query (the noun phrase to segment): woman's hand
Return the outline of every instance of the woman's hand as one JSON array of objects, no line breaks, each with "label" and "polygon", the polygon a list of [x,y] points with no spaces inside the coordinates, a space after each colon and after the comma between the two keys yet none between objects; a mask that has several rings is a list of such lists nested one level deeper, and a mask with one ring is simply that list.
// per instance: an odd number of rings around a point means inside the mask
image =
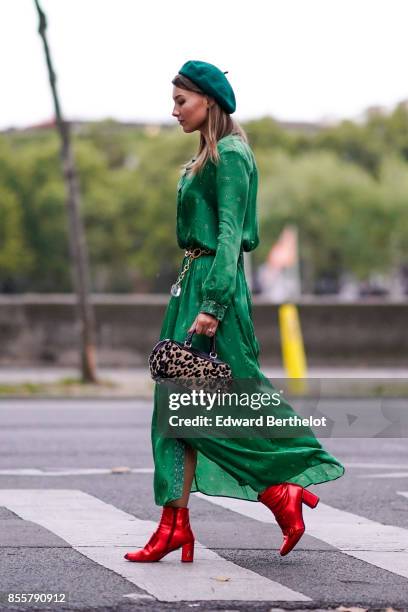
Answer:
[{"label": "woman's hand", "polygon": [[219,320],[211,315],[204,313],[199,313],[190,327],[188,333],[194,330],[198,334],[202,334],[210,336],[214,336],[215,333],[219,324]]}]

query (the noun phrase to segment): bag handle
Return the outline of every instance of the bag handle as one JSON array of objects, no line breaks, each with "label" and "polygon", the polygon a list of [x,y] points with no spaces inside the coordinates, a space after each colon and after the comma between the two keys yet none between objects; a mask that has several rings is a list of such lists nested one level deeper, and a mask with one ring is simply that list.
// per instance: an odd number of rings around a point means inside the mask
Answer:
[{"label": "bag handle", "polygon": [[[216,348],[216,341],[215,337],[215,333],[211,338],[211,345],[210,349],[209,356],[214,359],[217,357]],[[190,349],[193,336],[196,332],[193,330],[187,334],[186,338],[183,344],[188,348]]]}]

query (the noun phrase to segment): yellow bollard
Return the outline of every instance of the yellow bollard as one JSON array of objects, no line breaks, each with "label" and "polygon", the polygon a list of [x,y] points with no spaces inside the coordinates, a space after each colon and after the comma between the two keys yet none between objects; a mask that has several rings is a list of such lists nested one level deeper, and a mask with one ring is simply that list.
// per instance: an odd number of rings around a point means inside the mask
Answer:
[{"label": "yellow bollard", "polygon": [[286,373],[289,378],[288,387],[292,393],[299,394],[307,392],[307,366],[299,318],[296,306],[292,304],[282,304],[278,309],[283,362]]}]

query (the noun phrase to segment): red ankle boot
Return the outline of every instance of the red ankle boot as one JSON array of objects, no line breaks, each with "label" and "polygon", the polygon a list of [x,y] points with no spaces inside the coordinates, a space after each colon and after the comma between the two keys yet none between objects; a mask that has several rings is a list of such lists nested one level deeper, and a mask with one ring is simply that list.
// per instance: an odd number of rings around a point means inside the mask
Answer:
[{"label": "red ankle boot", "polygon": [[194,536],[191,530],[189,519],[189,512],[188,508],[178,508],[164,505],[161,519],[158,527],[149,540],[143,549],[125,554],[124,558],[130,561],[139,562],[153,562],[158,561],[170,552],[182,547],[181,562],[192,562],[194,554]]},{"label": "red ankle boot", "polygon": [[310,508],[315,508],[319,501],[319,497],[299,485],[288,483],[282,483],[267,488],[262,494],[258,495],[258,500],[267,506],[273,513],[278,523],[282,530],[284,537],[283,543],[279,552],[283,556],[289,553],[294,547],[300,539],[305,531],[305,527],[302,514],[302,502],[307,504]]}]

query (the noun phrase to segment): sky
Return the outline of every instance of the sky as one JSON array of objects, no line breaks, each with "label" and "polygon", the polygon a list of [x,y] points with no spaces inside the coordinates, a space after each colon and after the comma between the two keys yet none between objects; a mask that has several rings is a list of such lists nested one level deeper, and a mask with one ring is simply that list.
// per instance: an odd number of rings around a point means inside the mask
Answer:
[{"label": "sky", "polygon": [[[408,81],[406,77],[408,0],[206,0],[199,2],[160,0],[39,0],[48,17],[48,35],[56,70],[63,111],[67,119],[97,120],[107,118],[128,121],[177,123],[172,116],[172,79],[184,62],[191,59],[209,61],[226,72],[237,98],[236,120],[244,120],[269,115],[281,121],[317,121],[330,122],[346,118],[358,119],[368,106],[381,105],[390,109],[397,103],[408,98]],[[34,0],[0,0],[0,48],[1,56],[0,129],[32,125],[52,118],[53,110]]]}]

